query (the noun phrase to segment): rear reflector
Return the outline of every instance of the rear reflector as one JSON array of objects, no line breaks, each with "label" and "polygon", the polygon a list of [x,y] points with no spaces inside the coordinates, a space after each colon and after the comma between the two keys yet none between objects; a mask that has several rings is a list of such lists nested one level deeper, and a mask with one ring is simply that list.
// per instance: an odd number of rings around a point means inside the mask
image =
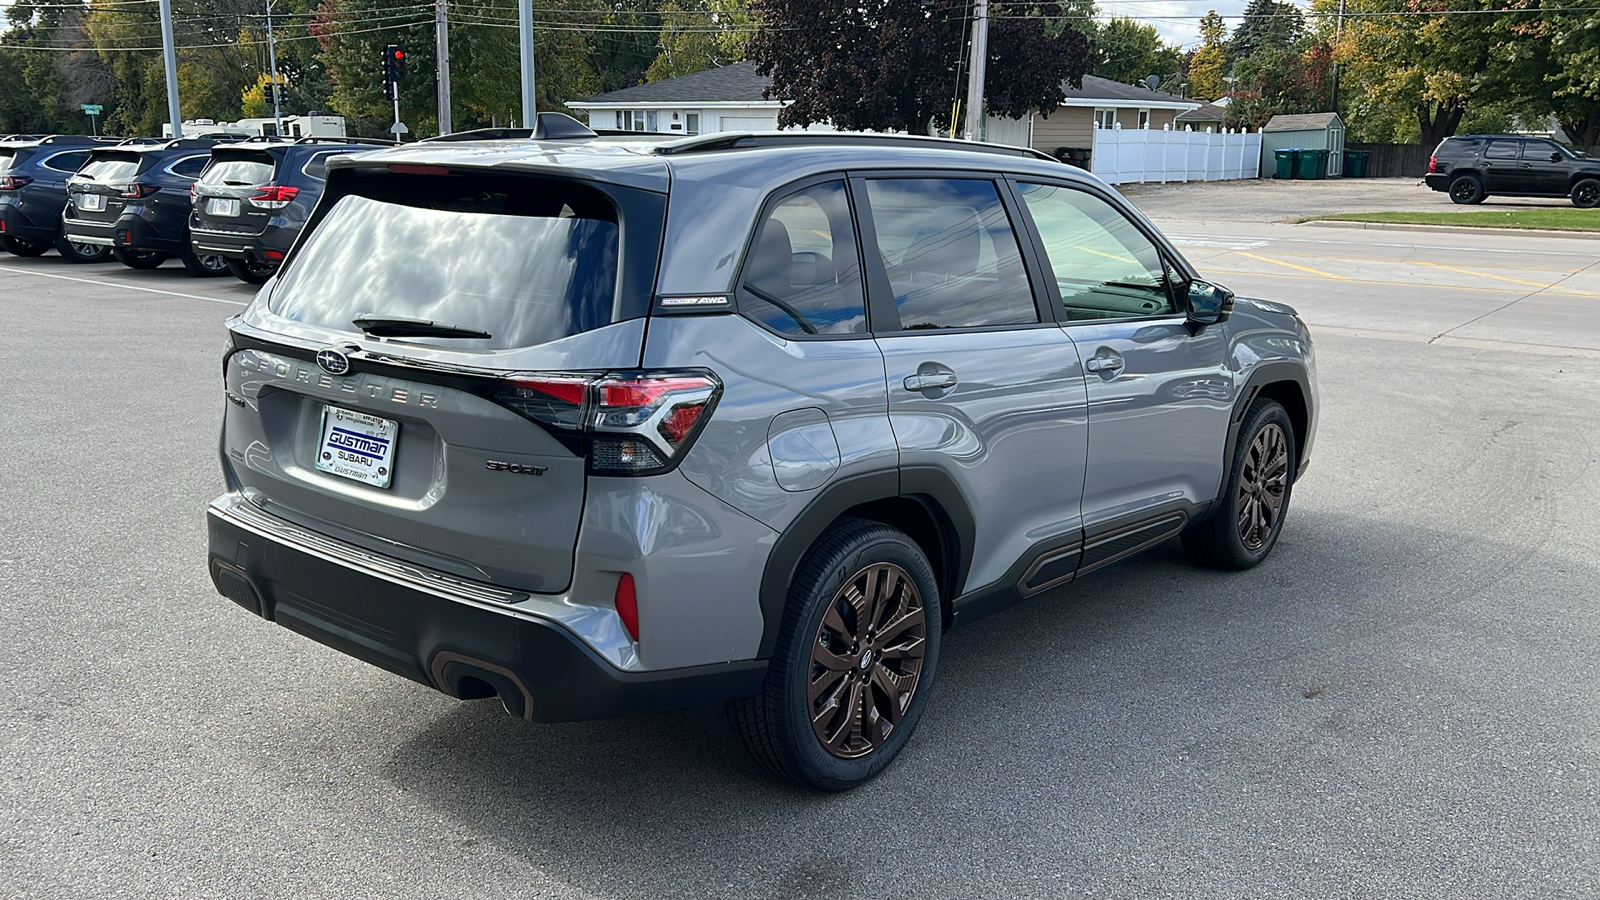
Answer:
[{"label": "rear reflector", "polygon": [[271,260],[281,260],[285,257],[283,252],[269,249],[263,251],[264,256]]},{"label": "rear reflector", "polygon": [[636,592],[633,576],[629,573],[624,573],[619,580],[616,590],[614,601],[615,608],[625,628],[636,643],[639,639],[639,628]]}]

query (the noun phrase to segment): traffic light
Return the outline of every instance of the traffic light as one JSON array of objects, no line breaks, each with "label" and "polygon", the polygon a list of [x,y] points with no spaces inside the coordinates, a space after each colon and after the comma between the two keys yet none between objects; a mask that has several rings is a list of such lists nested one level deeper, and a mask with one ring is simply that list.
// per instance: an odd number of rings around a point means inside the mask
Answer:
[{"label": "traffic light", "polygon": [[396,99],[398,92],[398,83],[404,80],[405,76],[406,53],[400,45],[391,44],[384,47],[384,94],[386,99]]},{"label": "traffic light", "polygon": [[276,84],[270,82],[262,85],[263,95],[263,99],[267,104],[271,104],[275,102]]}]

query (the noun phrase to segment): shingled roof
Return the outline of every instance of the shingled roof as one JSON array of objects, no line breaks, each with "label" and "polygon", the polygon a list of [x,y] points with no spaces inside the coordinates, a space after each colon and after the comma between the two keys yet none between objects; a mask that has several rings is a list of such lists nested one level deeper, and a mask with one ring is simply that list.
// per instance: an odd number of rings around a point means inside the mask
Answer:
[{"label": "shingled roof", "polygon": [[[757,74],[755,62],[746,61],[665,80],[643,84],[572,101],[574,107],[594,104],[685,105],[714,102],[767,102],[762,93],[771,86],[771,77]],[[1130,85],[1087,74],[1080,88],[1063,85],[1067,100],[1106,102],[1110,105],[1140,106],[1151,102],[1166,103],[1195,102],[1164,92],[1151,90],[1141,85]]]},{"label": "shingled roof", "polygon": [[1336,122],[1342,123],[1335,112],[1317,113],[1274,116],[1261,130],[1265,132],[1300,131],[1311,131],[1322,130]]}]

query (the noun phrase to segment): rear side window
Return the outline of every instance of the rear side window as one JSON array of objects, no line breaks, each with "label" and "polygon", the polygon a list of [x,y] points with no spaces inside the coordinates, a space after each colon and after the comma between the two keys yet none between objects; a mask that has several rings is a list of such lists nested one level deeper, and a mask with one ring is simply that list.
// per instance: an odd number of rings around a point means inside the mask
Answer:
[{"label": "rear side window", "polygon": [[251,186],[267,184],[273,180],[275,169],[274,161],[270,154],[260,153],[243,156],[231,154],[213,157],[209,166],[205,169],[200,181],[206,185]]},{"label": "rear side window", "polygon": [[1517,159],[1520,154],[1520,141],[1497,140],[1490,142],[1484,154],[1485,159]]},{"label": "rear side window", "polygon": [[909,330],[997,326],[1038,323],[1038,316],[1017,240],[993,181],[907,178],[869,180],[866,186],[878,250],[886,267],[903,329]]},{"label": "rear side window", "polygon": [[90,151],[84,150],[57,154],[44,161],[43,165],[54,170],[71,173],[82,167],[90,155]]},{"label": "rear side window", "polygon": [[303,167],[303,172],[312,179],[325,180],[326,174],[327,161],[336,151],[314,153]]},{"label": "rear side window", "polygon": [[140,157],[136,154],[120,154],[108,155],[92,154],[90,160],[77,174],[82,177],[102,183],[126,182],[137,176],[140,168]]},{"label": "rear side window", "polygon": [[210,159],[209,155],[187,157],[172,164],[168,167],[172,173],[181,177],[190,178],[197,178],[205,168]]},{"label": "rear side window", "polygon": [[272,295],[269,309],[289,319],[340,331],[360,332],[351,322],[361,315],[420,319],[488,332],[489,339],[407,338],[454,349],[489,351],[532,346],[608,325],[614,320],[620,229],[615,206],[596,189],[555,179],[394,176],[363,185],[361,195],[341,196],[293,258]]},{"label": "rear side window", "polygon": [[865,333],[864,290],[844,183],[836,181],[813,186],[779,200],[763,221],[743,274],[739,302],[741,311],[776,331],[788,334],[836,334]]}]

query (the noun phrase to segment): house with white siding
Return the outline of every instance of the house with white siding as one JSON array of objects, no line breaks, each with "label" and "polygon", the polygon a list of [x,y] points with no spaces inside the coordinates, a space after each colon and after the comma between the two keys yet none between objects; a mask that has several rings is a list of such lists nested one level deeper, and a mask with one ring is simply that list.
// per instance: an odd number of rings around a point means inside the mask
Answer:
[{"label": "house with white siding", "polygon": [[[643,84],[566,103],[595,129],[689,135],[728,131],[774,131],[784,102],[762,97],[771,85],[770,77],[758,75],[754,62],[742,62],[676,78]],[[990,141],[1032,147],[1054,155],[1062,148],[1093,150],[1095,129],[1172,129],[1179,113],[1197,108],[1201,103],[1147,88],[1087,75],[1081,87],[1065,86],[1066,99],[1048,114],[1037,112],[1023,119],[988,118],[985,138]],[[827,126],[812,126],[812,130],[833,130]]]}]

